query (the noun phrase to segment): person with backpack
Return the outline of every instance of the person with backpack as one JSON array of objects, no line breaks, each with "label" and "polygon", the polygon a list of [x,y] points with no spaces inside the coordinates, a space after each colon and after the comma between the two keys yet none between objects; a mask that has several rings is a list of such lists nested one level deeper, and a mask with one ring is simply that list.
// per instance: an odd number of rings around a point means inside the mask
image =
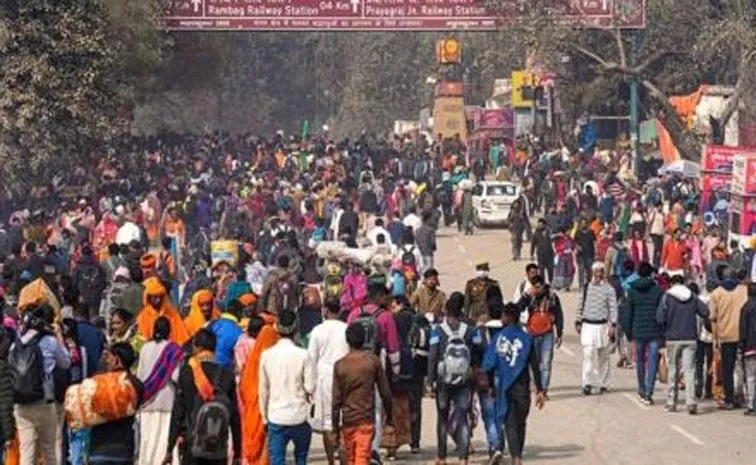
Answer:
[{"label": "person with backpack", "polygon": [[[471,433],[468,415],[472,405],[472,349],[475,327],[465,322],[463,309],[465,298],[460,292],[454,292],[446,303],[446,318],[432,330],[429,342],[430,350],[428,361],[428,383],[436,396],[438,463],[445,463],[447,456],[447,442],[448,426],[450,422],[457,425],[457,431],[452,433],[458,448],[460,464],[467,465]],[[454,410],[456,417],[451,419],[450,414]]]},{"label": "person with backpack", "polygon": [[311,441],[312,429],[308,422],[310,407],[309,402],[315,390],[315,367],[310,359],[308,352],[294,343],[293,338],[296,333],[296,314],[288,311],[280,312],[276,325],[280,338],[276,344],[262,354],[260,362],[259,396],[261,413],[268,431],[268,447],[272,465],[286,465],[286,447],[291,440],[294,444],[295,465],[306,465]]},{"label": "person with backpack", "polygon": [[489,343],[483,358],[482,369],[497,380],[491,384],[491,395],[496,396],[496,420],[501,436],[501,449],[494,451],[489,463],[495,465],[501,463],[503,446],[506,438],[512,465],[521,465],[525,439],[527,420],[531,402],[531,380],[535,386],[536,394],[535,405],[540,410],[545,405],[546,397],[542,384],[538,358],[531,336],[520,326],[520,309],[515,303],[508,303],[503,307],[502,318],[503,327]]},{"label": "person with backpack", "polygon": [[172,412],[170,429],[163,464],[167,465],[172,463],[174,449],[180,437],[184,464],[193,465],[228,465],[228,435],[230,430],[233,446],[233,462],[238,465],[241,454],[241,430],[234,373],[214,362],[214,354],[216,347],[215,333],[204,327],[195,336],[192,341],[192,356],[180,369]]},{"label": "person with backpack", "polygon": [[543,393],[547,395],[550,384],[554,349],[561,347],[564,325],[564,317],[560,299],[545,282],[543,277],[539,275],[533,279],[531,288],[525,293],[517,304],[520,308],[520,311],[527,310],[527,322],[526,326],[528,334],[532,337],[533,346],[539,361],[540,375]]},{"label": "person with backpack", "polygon": [[102,299],[107,283],[104,270],[97,262],[91,247],[87,246],[82,248],[82,255],[77,264],[74,276],[74,284],[80,295],[83,303],[88,308],[90,317],[92,319],[99,316]]},{"label": "person with backpack", "polygon": [[286,310],[292,311],[296,310],[298,303],[298,289],[296,276],[289,271],[290,259],[288,255],[279,255],[277,262],[277,267],[269,273],[264,282],[258,303],[258,311],[264,311],[276,316],[280,312]]},{"label": "person with backpack", "polygon": [[53,373],[55,369],[67,370],[71,364],[71,359],[66,347],[60,327],[55,324],[55,310],[45,303],[37,308],[25,310],[21,334],[12,344],[8,356],[8,364],[10,368],[10,378],[14,396],[14,415],[19,437],[20,455],[20,465],[35,465],[38,457],[42,457],[46,463],[56,463],[57,414],[55,404],[55,384]]},{"label": "person with backpack", "polygon": [[346,339],[349,346],[349,353],[335,363],[333,371],[332,406],[332,435],[337,438],[343,437],[346,451],[346,462],[350,465],[367,465],[371,463],[373,452],[372,442],[376,427],[377,399],[380,399],[385,411],[387,425],[392,423],[391,393],[385,371],[379,358],[369,349],[364,346],[368,336],[365,327],[359,324],[352,324],[346,328]]},{"label": "person with backpack", "polygon": [[[95,426],[91,430],[87,464],[133,465],[137,448],[135,430],[135,414],[121,419],[111,421]],[[132,346],[126,343],[115,343],[104,352],[105,369],[109,372],[126,372],[128,380],[135,386],[140,405],[142,400],[143,387],[141,381],[131,374],[131,369],[137,359],[137,355]]]}]

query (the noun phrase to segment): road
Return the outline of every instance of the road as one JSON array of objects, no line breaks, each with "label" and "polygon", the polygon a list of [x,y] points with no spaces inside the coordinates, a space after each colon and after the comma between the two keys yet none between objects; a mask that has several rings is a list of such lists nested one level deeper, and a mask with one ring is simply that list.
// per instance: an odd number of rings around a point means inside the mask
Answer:
[{"label": "road", "polygon": [[[636,399],[635,370],[616,369],[616,355],[613,356],[612,371],[613,390],[605,395],[583,396],[580,389],[580,348],[577,335],[572,324],[578,301],[578,292],[560,293],[565,315],[566,326],[563,347],[555,353],[549,401],[543,411],[531,410],[523,462],[528,464],[593,465],[710,465],[714,463],[733,465],[756,464],[756,423],[755,419],[743,416],[742,411],[722,412],[711,402],[700,404],[698,416],[689,416],[682,408],[675,413],[667,413],[663,408],[667,385],[657,385],[655,396],[656,406],[647,407]],[[463,291],[465,282],[473,276],[473,263],[484,258],[490,262],[492,277],[500,282],[505,298],[510,297],[518,283],[523,279],[526,261],[512,262],[508,232],[500,229],[484,229],[471,236],[464,236],[451,229],[440,231],[435,265],[441,274],[441,288],[449,294],[456,290]],[[400,449],[396,463],[435,463],[435,408],[432,400],[426,398],[423,411],[422,455],[411,456],[407,448]],[[477,453],[469,459],[471,464],[487,463],[486,446],[481,422],[473,434],[473,443]],[[314,436],[310,463],[325,463],[320,437]],[[522,254],[527,257],[529,250],[527,243]],[[448,463],[456,463],[456,459],[449,457]]]}]

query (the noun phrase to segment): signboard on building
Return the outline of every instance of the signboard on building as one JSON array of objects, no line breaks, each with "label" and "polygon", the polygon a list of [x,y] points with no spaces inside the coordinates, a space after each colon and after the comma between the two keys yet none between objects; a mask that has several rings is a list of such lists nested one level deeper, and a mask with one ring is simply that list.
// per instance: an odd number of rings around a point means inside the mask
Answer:
[{"label": "signboard on building", "polygon": [[434,123],[433,130],[433,135],[436,139],[439,135],[443,138],[451,138],[458,134],[462,140],[466,139],[467,133],[465,107],[463,98],[459,97],[443,97],[435,99],[433,110],[433,119]]},{"label": "signboard on building", "polygon": [[[171,0],[167,12],[162,18],[162,28],[170,30],[312,30],[373,31],[418,30],[493,30],[514,22],[521,16],[522,7],[515,2],[508,3],[499,14],[491,13],[484,0]],[[553,11],[554,18],[560,22],[595,28],[643,28],[645,24],[645,0],[579,0],[561,3]]]}]

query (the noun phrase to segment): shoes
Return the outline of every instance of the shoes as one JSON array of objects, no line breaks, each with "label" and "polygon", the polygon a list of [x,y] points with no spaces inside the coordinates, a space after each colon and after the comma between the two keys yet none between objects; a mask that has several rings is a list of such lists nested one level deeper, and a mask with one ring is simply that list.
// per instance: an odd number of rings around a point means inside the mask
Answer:
[{"label": "shoes", "polygon": [[642,397],[641,401],[644,405],[649,406],[655,405],[654,404],[653,398],[649,395],[645,395],[647,396]]},{"label": "shoes", "polygon": [[592,392],[592,390],[591,386],[587,385],[589,386],[585,386],[582,391],[584,396],[590,396]]},{"label": "shoes", "polygon": [[600,394],[605,394],[609,392],[609,388],[603,387],[601,388],[600,389]]},{"label": "shoes", "polygon": [[731,403],[723,403],[725,404],[721,404],[719,407],[720,410],[730,411],[735,409],[735,406]]},{"label": "shoes", "polygon": [[501,463],[503,456],[502,452],[497,450],[492,453],[490,458],[488,462],[488,465],[498,465]]},{"label": "shoes", "polygon": [[687,408],[689,415],[695,415],[698,413],[697,410],[697,406],[695,405],[690,405],[692,406],[688,406]]},{"label": "shoes", "polygon": [[747,416],[756,416],[756,409],[748,409],[744,411],[744,415]]},{"label": "shoes", "polygon": [[421,453],[420,452],[420,448],[417,446],[413,446],[412,448],[411,446],[410,453],[414,455]]},{"label": "shoes", "polygon": [[672,404],[667,404],[666,406],[665,404],[665,409],[667,412],[674,413],[676,410],[676,406]]}]

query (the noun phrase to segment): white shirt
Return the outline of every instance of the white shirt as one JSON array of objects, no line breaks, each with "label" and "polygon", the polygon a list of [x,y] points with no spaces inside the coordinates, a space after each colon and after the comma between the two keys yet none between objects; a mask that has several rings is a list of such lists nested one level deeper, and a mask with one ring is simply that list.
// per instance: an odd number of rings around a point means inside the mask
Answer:
[{"label": "white shirt", "polygon": [[127,245],[131,242],[135,240],[141,242],[141,232],[138,226],[131,222],[127,222],[122,225],[117,232],[116,237],[116,243],[120,245]]},{"label": "white shirt", "polygon": [[422,225],[422,221],[420,217],[413,213],[409,213],[403,220],[404,226],[408,227],[412,227],[414,234],[418,231]]},{"label": "white shirt", "polygon": [[340,359],[347,355],[349,351],[349,347],[346,340],[346,332],[347,324],[339,320],[327,320],[318,325],[311,331],[308,346],[308,350],[310,359],[316,368],[318,377],[325,376],[333,376],[333,368],[335,363]]},{"label": "white shirt", "polygon": [[306,397],[314,392],[315,382],[314,367],[306,350],[298,347],[289,338],[282,338],[271,348],[262,353],[260,365],[259,401],[261,414],[266,423],[293,426],[306,422],[309,416],[310,407]]},{"label": "white shirt", "polygon": [[375,247],[379,246],[377,238],[382,233],[385,239],[385,243],[389,248],[393,249],[394,246],[389,233],[384,227],[375,226],[367,232],[367,237],[373,246]]}]

